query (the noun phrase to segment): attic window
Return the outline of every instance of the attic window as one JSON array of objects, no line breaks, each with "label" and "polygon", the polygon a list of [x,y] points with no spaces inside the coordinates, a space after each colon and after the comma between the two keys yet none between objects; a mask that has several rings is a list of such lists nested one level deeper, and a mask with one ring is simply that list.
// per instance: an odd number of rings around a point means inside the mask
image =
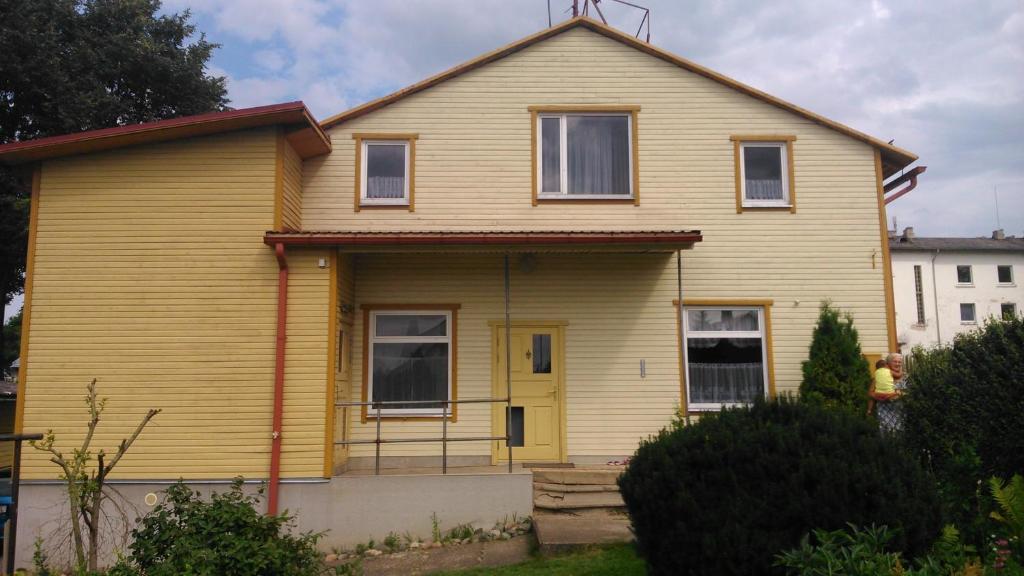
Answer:
[{"label": "attic window", "polygon": [[413,211],[415,194],[415,166],[417,134],[405,134],[389,133],[373,134],[357,133],[352,136],[356,141],[355,176],[355,211],[368,208],[397,208]]},{"label": "attic window", "polygon": [[796,137],[786,136],[734,136],[737,187],[737,212],[741,212],[745,209],[757,209],[762,208],[795,210],[795,202],[792,151],[792,143]]}]

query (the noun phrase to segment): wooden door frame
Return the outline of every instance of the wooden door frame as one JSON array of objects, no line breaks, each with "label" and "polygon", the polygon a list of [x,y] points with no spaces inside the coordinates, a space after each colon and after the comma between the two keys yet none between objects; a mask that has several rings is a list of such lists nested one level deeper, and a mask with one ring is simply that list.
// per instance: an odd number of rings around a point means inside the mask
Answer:
[{"label": "wooden door frame", "polygon": [[[566,320],[511,320],[511,328],[535,328],[551,330],[556,336],[557,345],[553,347],[552,358],[559,358],[556,378],[558,390],[557,398],[559,405],[559,453],[557,461],[561,463],[568,463],[567,437],[566,364],[566,328],[570,322]],[[491,357],[490,361],[491,371],[491,391],[493,399],[504,397],[505,391],[499,389],[500,378],[496,367],[499,351],[498,337],[505,331],[505,320],[491,320],[487,322],[491,329]],[[505,405],[494,403],[491,412],[491,431],[496,437],[500,432],[496,431],[498,424],[498,410],[504,409]],[[500,464],[498,441],[491,441],[491,465]]]}]

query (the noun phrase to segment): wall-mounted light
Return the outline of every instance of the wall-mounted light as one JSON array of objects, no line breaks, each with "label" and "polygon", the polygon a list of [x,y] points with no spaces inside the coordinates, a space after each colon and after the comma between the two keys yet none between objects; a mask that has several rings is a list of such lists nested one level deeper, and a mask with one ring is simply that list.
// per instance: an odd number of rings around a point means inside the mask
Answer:
[{"label": "wall-mounted light", "polygon": [[354,305],[346,303],[342,303],[340,306],[341,310],[343,314],[350,314],[354,312]]},{"label": "wall-mounted light", "polygon": [[327,259],[323,257],[319,257],[317,262],[319,269],[323,269],[327,268]]}]

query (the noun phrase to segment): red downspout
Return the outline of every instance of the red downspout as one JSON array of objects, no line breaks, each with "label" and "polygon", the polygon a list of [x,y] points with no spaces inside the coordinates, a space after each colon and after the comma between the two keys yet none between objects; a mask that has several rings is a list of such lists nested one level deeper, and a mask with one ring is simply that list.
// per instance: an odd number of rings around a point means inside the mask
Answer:
[{"label": "red downspout", "polygon": [[917,187],[917,178],[920,174],[924,173],[927,167],[923,166],[919,166],[914,168],[908,173],[885,185],[884,190],[886,194],[904,182],[910,182],[906,187],[891,195],[885,198],[884,202],[886,205],[905,195]]},{"label": "red downspout", "polygon": [[277,514],[279,495],[281,450],[282,444],[281,431],[283,419],[283,403],[285,372],[286,331],[287,313],[288,271],[284,244],[278,242],[274,247],[276,257],[279,266],[277,316],[277,331],[275,355],[274,389],[272,427],[272,445],[270,466],[268,503],[267,514],[272,515]]}]

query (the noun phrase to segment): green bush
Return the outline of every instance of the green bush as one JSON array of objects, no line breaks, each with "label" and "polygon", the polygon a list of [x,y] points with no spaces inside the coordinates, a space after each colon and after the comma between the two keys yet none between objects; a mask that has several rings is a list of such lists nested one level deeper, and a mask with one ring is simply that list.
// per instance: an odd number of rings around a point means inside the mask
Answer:
[{"label": "green bush", "polygon": [[802,536],[813,529],[837,530],[849,524],[892,526],[894,550],[913,556],[924,553],[941,529],[934,483],[911,456],[890,440],[883,439],[874,425],[860,415],[782,399],[704,416],[696,424],[667,430],[642,443],[618,483],[630,515],[638,546],[652,574],[725,575],[781,574],[781,568],[772,568],[774,555],[798,545]]},{"label": "green bush", "polygon": [[316,545],[320,535],[312,533],[293,535],[290,530],[293,526],[292,517],[285,515],[264,515],[256,510],[263,490],[256,496],[245,495],[241,479],[236,479],[228,492],[212,494],[209,500],[202,499],[199,494],[180,482],[168,487],[164,501],[142,519],[139,526],[133,532],[129,558],[118,563],[110,573],[122,576],[137,575],[154,576],[306,576],[327,573]]},{"label": "green bush", "polygon": [[938,479],[945,522],[954,524],[961,528],[967,541],[979,546],[983,545],[987,536],[985,517],[993,505],[982,481],[992,476],[1007,478],[1024,471],[1024,377],[1024,318],[987,323],[982,329],[957,337],[952,345],[927,350],[917,349],[907,358],[908,388],[903,400],[905,417],[904,440]]},{"label": "green bush", "polygon": [[908,362],[908,390],[904,400],[906,416],[905,429],[907,440],[911,446],[923,452],[939,472],[972,451],[980,460],[980,474],[972,478],[977,480],[991,476],[1009,477],[1016,473],[1024,473],[1024,386],[1024,318],[1018,318],[989,322],[982,329],[958,336],[951,347],[914,351]]},{"label": "green bush", "polygon": [[803,379],[800,386],[800,398],[806,402],[863,413],[867,402],[867,394],[871,381],[871,368],[862,353],[858,334],[850,314],[842,314],[825,301],[821,307],[818,322],[814,329],[808,359],[802,363]]}]

